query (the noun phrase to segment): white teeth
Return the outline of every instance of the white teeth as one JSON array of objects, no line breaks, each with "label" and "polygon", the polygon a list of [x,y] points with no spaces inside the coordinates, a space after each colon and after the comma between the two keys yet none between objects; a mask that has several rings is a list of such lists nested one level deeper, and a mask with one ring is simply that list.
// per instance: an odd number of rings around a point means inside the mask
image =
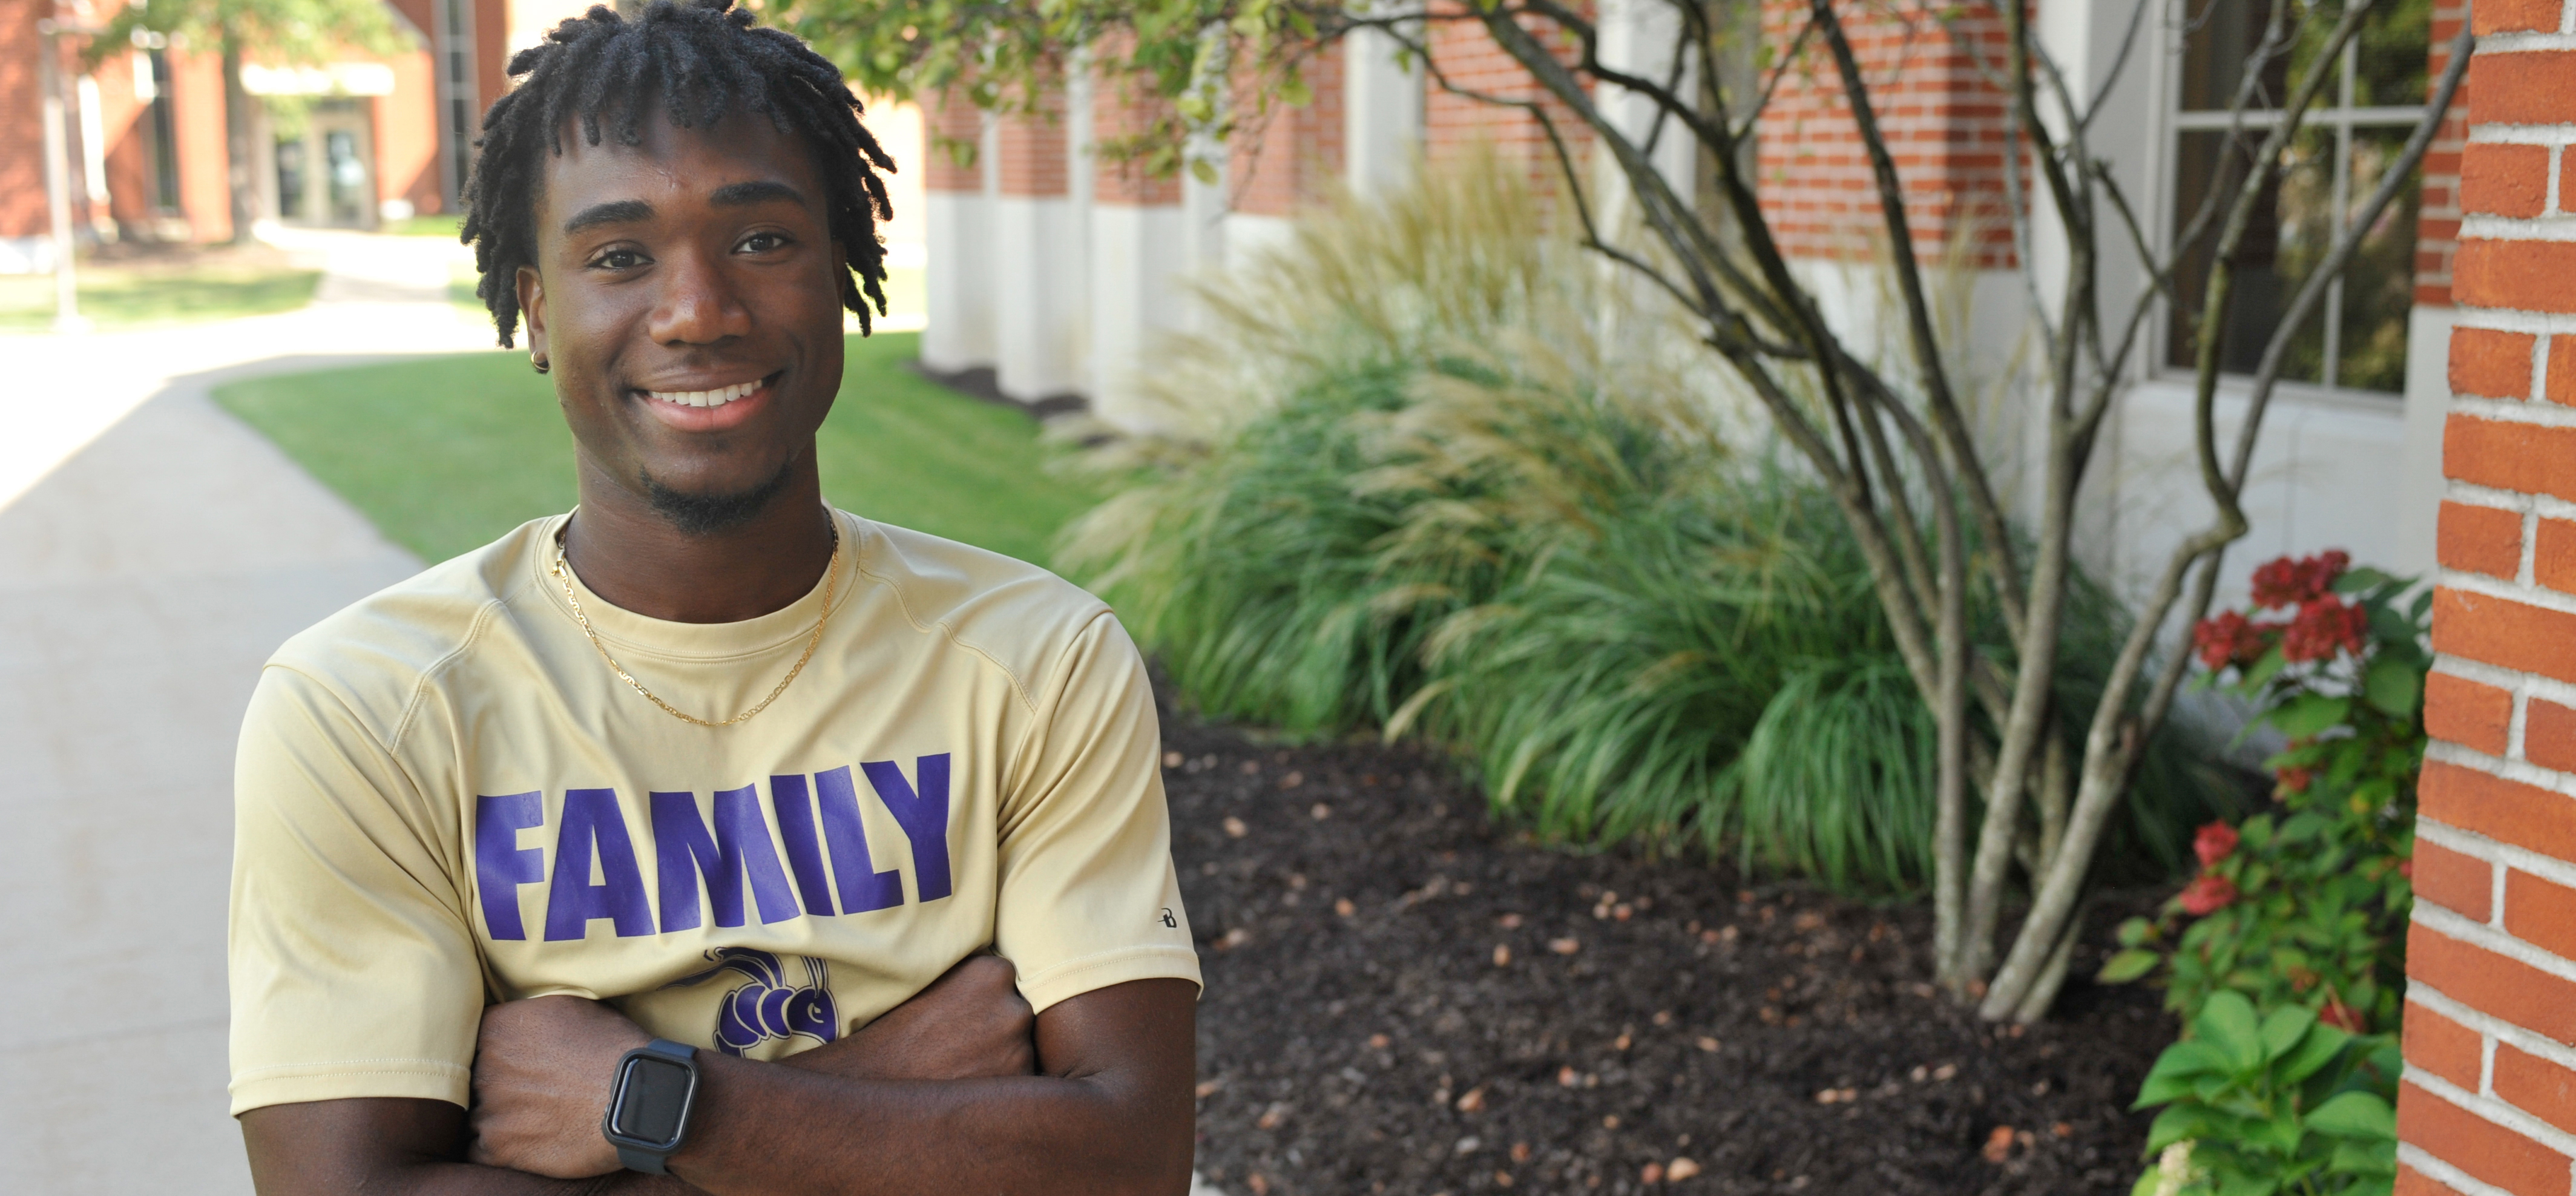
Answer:
[{"label": "white teeth", "polygon": [[680,405],[696,407],[716,407],[750,395],[760,388],[761,382],[757,380],[714,390],[677,392],[644,392],[651,398]]}]

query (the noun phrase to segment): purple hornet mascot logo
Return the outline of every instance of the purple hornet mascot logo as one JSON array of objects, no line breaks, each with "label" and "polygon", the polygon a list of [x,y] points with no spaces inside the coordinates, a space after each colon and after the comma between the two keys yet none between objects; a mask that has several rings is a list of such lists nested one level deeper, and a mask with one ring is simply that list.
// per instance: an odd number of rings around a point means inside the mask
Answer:
[{"label": "purple hornet mascot logo", "polygon": [[707,955],[717,966],[674,982],[669,988],[698,984],[726,972],[738,973],[748,981],[728,993],[718,1012],[715,1042],[723,1052],[738,1057],[764,1041],[801,1035],[827,1043],[836,1039],[838,1022],[825,961],[800,956],[808,984],[791,987],[779,957],[764,951],[739,947],[710,950]]}]

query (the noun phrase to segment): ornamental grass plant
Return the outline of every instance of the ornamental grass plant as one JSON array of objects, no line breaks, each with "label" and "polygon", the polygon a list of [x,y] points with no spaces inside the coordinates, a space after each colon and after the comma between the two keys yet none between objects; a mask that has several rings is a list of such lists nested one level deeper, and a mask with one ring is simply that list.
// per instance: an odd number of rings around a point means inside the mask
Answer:
[{"label": "ornamental grass plant", "polygon": [[[1205,716],[1269,724],[1294,739],[1374,731],[1434,741],[1468,766],[1498,814],[1554,842],[1705,852],[1863,893],[1912,890],[1931,874],[1934,727],[1889,636],[1862,554],[1825,491],[1770,450],[1751,407],[1688,350],[1669,309],[1554,232],[1522,175],[1472,155],[1379,202],[1345,199],[1299,221],[1290,240],[1201,290],[1202,329],[1166,343],[1145,386],[1151,432],[1110,434],[1084,458],[1117,486],[1115,495],[1066,530],[1057,562],[1114,603],[1189,705]],[[2188,857],[2189,828],[2208,816],[2210,787],[2178,751],[2155,752],[2144,772],[2110,870],[2160,877]],[[2060,727],[2082,726],[2125,625],[2109,597],[2086,585],[2071,603]],[[2008,638],[1990,610],[1992,652],[2009,660]]]}]

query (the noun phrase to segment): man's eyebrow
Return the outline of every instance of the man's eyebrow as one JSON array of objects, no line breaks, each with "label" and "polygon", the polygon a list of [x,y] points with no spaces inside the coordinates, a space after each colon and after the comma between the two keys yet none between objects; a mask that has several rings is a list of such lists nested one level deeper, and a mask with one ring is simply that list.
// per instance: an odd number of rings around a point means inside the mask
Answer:
[{"label": "man's eyebrow", "polygon": [[655,210],[645,201],[629,199],[596,204],[577,213],[565,223],[563,233],[568,236],[599,225],[617,223],[635,223],[651,220]]},{"label": "man's eyebrow", "polygon": [[782,200],[806,207],[806,200],[802,193],[785,183],[773,180],[757,180],[728,184],[715,190],[708,201],[712,206],[744,206],[778,200]]}]

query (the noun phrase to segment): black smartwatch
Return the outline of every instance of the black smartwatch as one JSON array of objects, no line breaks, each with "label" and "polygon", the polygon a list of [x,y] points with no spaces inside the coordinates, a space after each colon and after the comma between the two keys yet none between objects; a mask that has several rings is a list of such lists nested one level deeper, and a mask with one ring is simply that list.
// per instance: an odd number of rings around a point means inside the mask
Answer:
[{"label": "black smartwatch", "polygon": [[667,1174],[667,1160],[685,1141],[687,1125],[700,1080],[694,1047],[657,1038],[648,1045],[628,1051],[617,1064],[611,1096],[602,1124],[603,1134],[616,1149],[623,1165],[632,1170],[657,1175]]}]

